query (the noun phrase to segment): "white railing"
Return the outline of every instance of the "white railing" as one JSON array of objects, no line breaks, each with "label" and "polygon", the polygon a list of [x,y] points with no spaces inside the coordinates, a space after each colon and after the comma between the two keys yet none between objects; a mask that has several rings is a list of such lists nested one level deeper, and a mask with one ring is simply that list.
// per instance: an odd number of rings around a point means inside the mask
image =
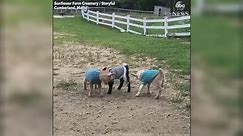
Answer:
[{"label": "white railing", "polygon": [[[190,36],[190,30],[187,31],[189,32],[179,32],[169,33],[170,30],[175,29],[190,28],[190,21],[189,22],[189,24],[183,24],[169,25],[169,23],[179,21],[185,20],[190,20],[190,19],[190,16],[185,16],[173,18],[170,18],[166,17],[162,19],[148,19],[145,17],[142,19],[138,18],[134,18],[129,15],[125,16],[115,15],[115,13],[109,14],[105,13],[101,13],[98,11],[94,11],[88,10],[87,12],[83,11],[80,13],[82,13],[82,17],[88,21],[94,22],[94,23],[103,25],[110,26],[113,28],[119,29],[122,32],[128,32],[141,35],[150,36],[156,36],[168,38],[166,37],[171,36]],[[165,30],[157,34],[148,34],[148,30],[151,30],[149,29],[160,30]],[[143,32],[139,32],[135,30],[131,30],[131,26],[136,27],[142,29]],[[118,24],[126,25],[126,28],[122,28],[121,26],[118,26]],[[149,25],[152,23],[157,23],[157,25]]]}]

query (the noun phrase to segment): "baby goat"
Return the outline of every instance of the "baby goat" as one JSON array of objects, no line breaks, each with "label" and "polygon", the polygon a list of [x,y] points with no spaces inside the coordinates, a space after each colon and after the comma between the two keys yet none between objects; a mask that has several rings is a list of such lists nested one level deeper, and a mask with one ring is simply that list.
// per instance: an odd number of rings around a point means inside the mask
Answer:
[{"label": "baby goat", "polygon": [[101,81],[104,82],[104,83],[109,85],[108,94],[111,94],[112,92],[112,88],[114,83],[114,79],[118,79],[120,80],[120,84],[118,88],[116,89],[120,90],[122,87],[125,80],[127,83],[127,88],[128,86],[127,92],[130,92],[131,88],[130,83],[129,70],[129,66],[126,64],[122,64],[124,65],[116,67],[109,69],[106,68],[106,67],[102,69],[100,77]]},{"label": "baby goat", "polygon": [[100,77],[100,70],[95,68],[88,68],[85,75],[84,84],[84,90],[87,90],[87,82],[89,82],[90,86],[88,97],[89,95],[90,97],[93,90],[93,85],[98,85],[98,88],[100,92],[101,97],[103,94],[101,88],[101,81],[99,75]]},{"label": "baby goat", "polygon": [[155,98],[158,99],[161,94],[162,89],[164,85],[164,73],[160,70],[141,70],[136,73],[137,74],[131,74],[133,75],[139,80],[141,84],[136,95],[137,98],[140,95],[141,91],[143,88],[143,87],[147,85],[148,89],[147,87],[147,93],[150,94],[153,92],[150,89],[150,85],[153,84],[155,85],[158,90],[159,88],[159,91]]}]

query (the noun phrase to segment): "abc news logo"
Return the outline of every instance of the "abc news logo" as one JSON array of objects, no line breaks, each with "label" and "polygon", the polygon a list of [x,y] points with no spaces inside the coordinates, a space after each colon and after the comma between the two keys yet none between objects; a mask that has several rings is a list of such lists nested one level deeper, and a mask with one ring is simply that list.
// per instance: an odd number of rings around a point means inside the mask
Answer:
[{"label": "abc news logo", "polygon": [[172,5],[171,12],[172,16],[185,16],[190,15],[189,11],[186,10],[189,9],[185,7],[189,6],[191,5],[186,5],[185,0],[184,1],[182,0],[175,0],[173,1],[171,7]]}]

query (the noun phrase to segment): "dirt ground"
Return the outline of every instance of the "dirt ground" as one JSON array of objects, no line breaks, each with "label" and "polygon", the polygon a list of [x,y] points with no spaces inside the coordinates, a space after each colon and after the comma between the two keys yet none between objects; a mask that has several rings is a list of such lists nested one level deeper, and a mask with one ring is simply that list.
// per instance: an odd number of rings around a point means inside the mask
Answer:
[{"label": "dirt ground", "polygon": [[51,61],[52,55],[51,46],[51,26],[47,25],[40,26],[29,22],[14,26],[3,28],[3,38],[4,36],[3,45],[2,58],[1,65],[3,69],[2,74],[4,80],[1,82],[2,88],[0,95],[1,99],[0,105],[2,106],[0,110],[1,113],[0,132],[3,136],[36,136],[51,135],[52,127],[52,83],[52,70],[51,72],[52,65]]},{"label": "dirt ground", "polygon": [[[141,97],[135,97],[138,87],[139,82],[133,77],[131,77],[131,84],[132,88],[130,93],[126,92],[126,84],[121,90],[117,90],[118,84],[119,81],[115,82],[114,88],[111,95],[106,94],[108,86],[102,85],[102,90],[106,92],[102,98],[96,89],[91,97],[87,96],[88,91],[83,91],[83,80],[87,64],[91,61],[97,68],[118,66],[125,62],[129,64],[131,74],[144,67],[154,67],[158,63],[156,59],[152,58],[137,56],[124,56],[119,51],[112,49],[99,46],[83,45],[76,45],[72,43],[67,43],[66,45],[54,46],[54,60],[53,65],[54,69],[53,74],[54,74],[53,105],[53,121],[53,130],[55,136],[74,136],[78,135],[85,136],[95,135],[104,136],[162,136],[166,135],[171,136],[185,136],[190,134],[190,111],[182,108],[183,103],[172,103],[172,99],[177,96],[178,91],[173,88],[169,78],[167,75],[171,75],[168,69],[164,68],[166,79],[165,87],[160,98],[158,100],[153,97],[158,93],[152,86],[153,93],[150,95],[146,94],[146,90],[142,91]],[[64,36],[61,34],[54,34],[57,36]]]}]

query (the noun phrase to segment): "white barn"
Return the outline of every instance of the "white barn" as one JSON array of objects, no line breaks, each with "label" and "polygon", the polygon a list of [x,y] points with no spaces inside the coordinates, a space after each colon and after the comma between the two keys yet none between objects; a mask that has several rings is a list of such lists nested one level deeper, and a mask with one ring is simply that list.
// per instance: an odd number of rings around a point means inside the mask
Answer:
[{"label": "white barn", "polygon": [[154,14],[161,16],[169,16],[170,14],[170,10],[171,12],[170,8],[161,6],[154,6]]}]

